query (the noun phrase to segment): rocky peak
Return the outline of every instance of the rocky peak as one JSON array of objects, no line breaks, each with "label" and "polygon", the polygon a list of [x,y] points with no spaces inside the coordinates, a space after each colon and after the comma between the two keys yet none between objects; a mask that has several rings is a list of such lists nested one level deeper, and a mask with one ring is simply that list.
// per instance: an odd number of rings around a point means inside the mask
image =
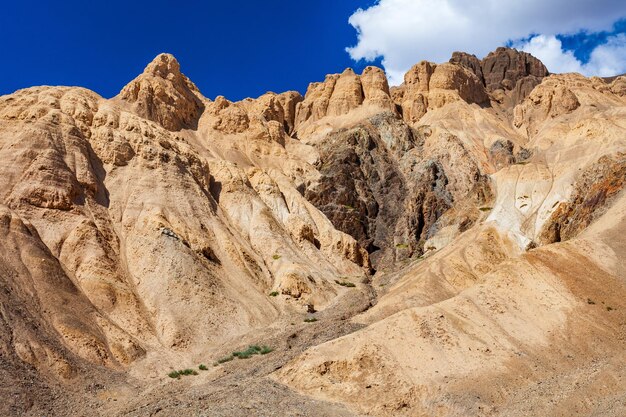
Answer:
[{"label": "rocky peak", "polygon": [[529,54],[512,48],[499,47],[494,51],[488,54],[481,62],[481,66],[485,84],[487,90],[492,91],[499,89],[513,90],[518,82],[520,80],[528,76],[542,78],[550,74],[547,69],[540,60]]},{"label": "rocky peak", "polygon": [[143,74],[147,74],[171,80],[184,78],[184,76],[180,71],[180,64],[173,55],[166,53],[161,53],[154,58],[145,68]]},{"label": "rocky peak", "polygon": [[461,65],[448,63],[438,65],[426,61],[422,61],[411,68],[404,76],[404,83],[393,91],[394,101],[401,107],[404,120],[409,123],[416,123],[427,111],[437,108],[442,107],[446,104],[454,101],[463,100],[469,103],[485,103],[488,99],[483,83],[475,73]]},{"label": "rocky peak", "polygon": [[161,53],[144,69],[146,70],[122,89],[118,97],[132,105],[133,111],[140,116],[158,123],[165,128],[171,131],[177,131],[184,128],[193,128],[204,108],[201,97],[197,88],[180,70],[180,66],[177,60],[170,54]]},{"label": "rocky peak", "polygon": [[543,78],[549,74],[544,64],[538,59],[527,53],[511,48],[501,47],[490,53],[481,61],[476,56],[463,52],[454,52],[449,62],[467,68],[477,76],[491,95],[491,99],[501,103],[506,103],[512,107],[518,104],[540,83]]},{"label": "rocky peak", "polygon": [[364,97],[360,78],[351,68],[347,68],[339,76],[334,87],[327,109],[327,115],[334,116],[345,114],[362,104]]},{"label": "rocky peak", "polygon": [[394,110],[395,107],[391,99],[387,78],[383,70],[377,67],[371,66],[367,66],[363,71],[360,77],[364,96],[364,104],[372,104],[387,109]]},{"label": "rocky peak", "polygon": [[453,52],[451,59],[448,61],[451,63],[460,65],[469,69],[476,74],[479,79],[484,82],[484,79],[482,70],[481,61],[474,55],[463,52],[458,52]]},{"label": "rocky peak", "polygon": [[367,67],[361,75],[356,74],[353,69],[347,68],[340,74],[328,74],[323,82],[310,83],[303,101],[297,104],[295,120],[296,127],[307,121],[315,121],[327,116],[341,116],[362,105],[372,105],[393,111],[395,107],[390,96],[389,87],[383,70],[373,67]]}]

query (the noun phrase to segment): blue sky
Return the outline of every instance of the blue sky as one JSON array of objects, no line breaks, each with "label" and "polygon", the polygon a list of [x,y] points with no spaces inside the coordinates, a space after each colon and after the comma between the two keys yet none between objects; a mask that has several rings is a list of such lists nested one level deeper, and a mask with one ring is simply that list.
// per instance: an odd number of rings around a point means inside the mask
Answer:
[{"label": "blue sky", "polygon": [[124,1],[84,1],[18,1],[4,2],[0,20],[0,54],[3,58],[0,67],[0,94],[6,94],[20,88],[36,85],[77,85],[89,88],[106,97],[114,96],[160,52],[169,52],[178,58],[184,73],[196,83],[204,95],[211,98],[221,94],[231,99],[239,99],[249,96],[255,97],[267,91],[305,90],[309,82],[322,79],[326,73],[340,71],[355,64],[343,49],[356,41],[356,32],[346,21],[358,7],[366,7],[374,2],[365,0],[265,1],[186,1],[182,0]]},{"label": "blue sky", "polygon": [[216,1],[119,1],[97,2],[68,0],[64,1],[5,1],[0,19],[0,57],[0,95],[33,85],[77,85],[89,88],[106,97],[114,96],[160,52],[170,52],[178,58],[183,70],[209,99],[221,94],[233,100],[258,96],[267,91],[305,90],[309,82],[322,80],[326,73],[340,72],[349,65],[359,71],[370,62],[384,66],[392,83],[398,83],[409,66],[423,58],[437,62],[446,61],[453,50],[465,50],[481,57],[498,46],[509,44],[542,56],[551,71],[570,70],[603,75],[626,68],[626,1],[608,0],[473,0],[406,0]]}]

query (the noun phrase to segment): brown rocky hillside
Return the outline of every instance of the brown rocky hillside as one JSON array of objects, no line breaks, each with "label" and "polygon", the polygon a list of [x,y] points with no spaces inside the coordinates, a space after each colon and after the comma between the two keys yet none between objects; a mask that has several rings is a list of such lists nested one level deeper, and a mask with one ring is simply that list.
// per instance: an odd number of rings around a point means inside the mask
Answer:
[{"label": "brown rocky hillside", "polygon": [[[604,79],[573,74],[550,74],[538,59],[513,49],[499,48],[483,59],[457,51],[448,63],[419,62],[406,73],[403,85],[389,88],[383,70],[370,66],[359,75],[349,68],[310,85],[304,98],[298,92],[272,93],[238,102],[204,97],[171,54],[160,54],[113,99],[79,87],[31,87],[0,98],[0,415],[263,416],[624,416],[626,405],[626,76]],[[169,377],[167,373],[188,368],[191,375]],[[258,344],[249,358],[239,352]]]}]

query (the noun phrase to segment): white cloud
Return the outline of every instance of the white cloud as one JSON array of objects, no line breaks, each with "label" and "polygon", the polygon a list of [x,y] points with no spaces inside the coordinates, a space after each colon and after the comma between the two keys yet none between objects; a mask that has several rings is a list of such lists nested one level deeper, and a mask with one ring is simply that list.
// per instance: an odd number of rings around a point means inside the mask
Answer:
[{"label": "white cloud", "polygon": [[[583,30],[591,32],[610,30],[615,21],[626,15],[626,1],[619,0],[410,0],[380,0],[377,4],[365,10],[359,9],[350,17],[349,22],[358,32],[358,44],[346,49],[354,60],[372,60],[378,57],[383,57],[383,64],[392,84],[398,84],[410,66],[422,59],[438,62],[447,61],[453,51],[463,51],[475,54],[480,57],[511,40],[527,38],[530,34],[543,34],[544,39],[535,40],[534,47],[551,54],[556,59],[556,34],[571,34]],[[618,36],[594,51],[597,62],[584,68],[589,71],[607,71],[621,68],[626,39]],[[565,53],[559,57],[567,60],[573,68],[576,64],[575,56]]]},{"label": "white cloud", "polygon": [[578,72],[588,76],[594,75],[603,76],[609,76],[626,73],[626,34],[618,34],[607,39],[606,43],[600,44],[592,51],[588,63],[583,63],[576,58],[572,52],[563,50],[561,41],[554,36],[536,35],[526,42],[519,42],[513,45],[516,48],[530,53],[540,59],[550,71],[555,73],[572,72]]}]

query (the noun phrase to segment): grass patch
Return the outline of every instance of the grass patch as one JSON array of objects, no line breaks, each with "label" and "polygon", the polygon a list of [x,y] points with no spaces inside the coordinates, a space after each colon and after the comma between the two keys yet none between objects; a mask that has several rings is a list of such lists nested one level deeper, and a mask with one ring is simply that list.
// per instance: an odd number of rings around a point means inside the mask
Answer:
[{"label": "grass patch", "polygon": [[192,369],[185,369],[181,371],[178,372],[182,375],[188,376],[189,375],[198,375],[197,371],[196,371]]},{"label": "grass patch", "polygon": [[230,355],[217,360],[213,365],[213,366],[217,366],[220,364],[222,364],[233,360],[234,358],[234,356]]},{"label": "grass patch", "polygon": [[173,371],[167,374],[170,378],[177,379],[178,379],[182,376],[194,375],[198,375],[198,372],[192,369],[185,369],[183,370]]},{"label": "grass patch", "polygon": [[273,350],[272,348],[267,346],[263,346],[259,352],[259,354],[264,355],[272,352]]},{"label": "grass patch", "polygon": [[202,364],[200,364],[199,367],[199,369],[204,371],[208,370],[208,367],[206,365]]},{"label": "grass patch", "polygon": [[246,350],[233,352],[232,356],[241,359],[247,359],[254,355],[258,355],[259,354],[264,355],[269,353],[274,350],[268,346],[250,345]]},{"label": "grass patch", "polygon": [[281,256],[277,254],[275,254],[271,257],[275,260],[277,260],[281,258]]},{"label": "grass patch", "polygon": [[313,317],[314,318],[308,318],[304,319],[304,322],[309,323],[315,322],[318,321],[317,319]]},{"label": "grass patch", "polygon": [[356,285],[354,283],[346,281],[343,281],[335,280],[335,283],[341,286],[348,287],[356,287]]},{"label": "grass patch", "polygon": [[269,353],[274,350],[270,347],[265,345],[261,346],[257,345],[249,345],[248,348],[242,351],[235,351],[229,356],[220,359],[215,362],[212,366],[217,366],[226,362],[232,361],[234,358],[243,359],[248,359],[254,355],[264,355]]},{"label": "grass patch", "polygon": [[271,291],[273,292],[269,293],[269,296],[274,297],[278,296],[279,295],[278,291]]},{"label": "grass patch", "polygon": [[493,210],[492,209],[492,207],[480,207],[479,210],[484,212],[489,211]]}]

